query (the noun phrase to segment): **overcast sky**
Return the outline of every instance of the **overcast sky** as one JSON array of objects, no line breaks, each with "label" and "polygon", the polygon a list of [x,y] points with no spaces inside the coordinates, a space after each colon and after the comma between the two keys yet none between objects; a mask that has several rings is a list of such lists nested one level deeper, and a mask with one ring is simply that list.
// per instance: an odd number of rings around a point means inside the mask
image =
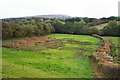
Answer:
[{"label": "overcast sky", "polygon": [[113,16],[118,16],[118,1],[120,0],[0,0],[0,18],[17,17],[28,16],[39,15],[56,14],[65,14],[71,16],[88,17],[92,17],[97,18]]}]

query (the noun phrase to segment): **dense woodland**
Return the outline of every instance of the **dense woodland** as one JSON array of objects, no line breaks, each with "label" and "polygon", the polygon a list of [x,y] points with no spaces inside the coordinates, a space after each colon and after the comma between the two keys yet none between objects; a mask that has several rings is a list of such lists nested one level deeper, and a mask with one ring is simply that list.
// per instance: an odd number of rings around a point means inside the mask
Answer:
[{"label": "dense woodland", "polygon": [[[96,19],[94,18],[88,18],[86,17],[82,18],[76,17],[72,18],[60,19],[40,18],[33,18],[35,17],[27,18],[28,17],[22,18],[14,18],[2,19],[2,34],[3,39],[6,39],[18,37],[25,37],[38,36],[45,35],[51,33],[59,33],[76,34],[81,34],[90,35],[95,33],[96,34],[108,36],[120,36],[119,32],[120,28],[120,22],[119,24],[120,18],[120,17],[116,17],[112,16],[113,17],[105,18]],[[97,25],[102,24],[104,23],[108,23],[108,25],[103,28],[104,29],[99,30],[95,27],[93,26]]]}]

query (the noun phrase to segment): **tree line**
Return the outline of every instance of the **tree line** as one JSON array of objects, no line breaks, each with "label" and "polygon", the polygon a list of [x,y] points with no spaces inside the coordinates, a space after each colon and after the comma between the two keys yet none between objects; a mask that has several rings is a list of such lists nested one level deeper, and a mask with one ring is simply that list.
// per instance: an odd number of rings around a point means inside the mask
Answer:
[{"label": "tree line", "polygon": [[120,31],[119,33],[120,29],[120,22],[118,21],[112,20],[114,21],[109,21],[108,25],[104,27],[101,31],[101,35],[112,36],[120,36]]},{"label": "tree line", "polygon": [[36,36],[40,36],[44,35],[49,34],[55,31],[53,26],[50,24],[41,20],[41,19],[38,21],[33,20],[31,19],[30,21],[26,21],[22,20],[21,22],[19,19],[19,23],[13,22],[4,22],[3,20],[2,25],[2,38],[5,39],[17,37],[29,37]]},{"label": "tree line", "polygon": [[[120,23],[119,25],[120,18],[113,17],[97,19],[93,18],[86,18],[88,17],[82,18],[76,17],[74,18],[68,18],[63,20],[61,19],[55,19],[39,18],[15,18],[3,19],[2,22],[2,36],[3,34],[2,38],[5,39],[7,39],[17,37],[27,37],[36,36],[40,36],[52,33],[59,33],[76,34],[88,34],[86,35],[96,34],[112,36],[120,36],[118,33],[120,29]],[[93,26],[98,25],[103,23],[108,23],[108,25],[103,28],[104,29],[99,30],[95,27]]]}]

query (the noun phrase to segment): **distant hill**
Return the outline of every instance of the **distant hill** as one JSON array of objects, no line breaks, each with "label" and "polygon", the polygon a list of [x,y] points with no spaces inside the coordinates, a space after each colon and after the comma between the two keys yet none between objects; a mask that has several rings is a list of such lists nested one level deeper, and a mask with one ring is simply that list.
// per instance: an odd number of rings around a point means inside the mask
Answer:
[{"label": "distant hill", "polygon": [[[41,15],[29,16],[20,17],[16,17],[4,18],[3,19],[9,20],[13,20],[17,18],[50,18],[61,19],[72,18],[74,18],[68,15],[64,15],[60,14],[61,15],[55,14],[57,15]],[[1,18],[0,20],[2,20]]]},{"label": "distant hill", "polygon": [[35,16],[27,16],[29,17],[42,18],[51,18],[62,19],[71,18],[71,16],[65,15],[37,15]]}]

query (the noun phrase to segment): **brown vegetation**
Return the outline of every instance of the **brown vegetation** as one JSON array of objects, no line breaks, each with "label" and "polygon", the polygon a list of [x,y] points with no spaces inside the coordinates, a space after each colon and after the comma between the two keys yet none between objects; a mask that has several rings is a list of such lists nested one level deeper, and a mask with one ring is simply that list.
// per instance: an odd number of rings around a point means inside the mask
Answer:
[{"label": "brown vegetation", "polygon": [[47,46],[47,48],[55,49],[59,47],[55,45],[49,45],[51,46]]},{"label": "brown vegetation", "polygon": [[46,38],[48,37],[41,38],[33,37],[31,38],[24,38],[20,40],[17,42],[4,44],[1,46],[12,48],[20,48],[33,46],[38,44],[41,43],[55,41],[57,39],[53,38]]}]

